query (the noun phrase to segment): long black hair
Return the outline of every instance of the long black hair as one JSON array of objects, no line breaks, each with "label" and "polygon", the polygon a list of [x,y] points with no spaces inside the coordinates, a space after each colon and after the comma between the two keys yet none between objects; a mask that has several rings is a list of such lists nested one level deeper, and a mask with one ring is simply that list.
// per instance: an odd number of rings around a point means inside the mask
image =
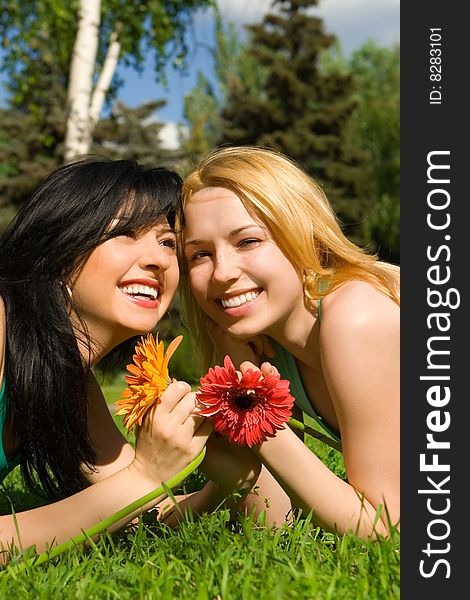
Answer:
[{"label": "long black hair", "polygon": [[[53,498],[74,493],[85,486],[82,465],[92,468],[96,458],[87,427],[87,379],[90,369],[83,363],[69,317],[71,301],[66,284],[82,267],[94,249],[110,237],[110,225],[118,216],[119,220],[112,230],[112,236],[150,227],[164,214],[173,228],[176,207],[180,197],[181,177],[169,169],[145,167],[129,160],[109,160],[98,157],[88,157],[59,168],[50,174],[21,209],[0,239],[0,293],[6,308],[6,350],[5,373],[9,418],[8,422],[20,447],[22,476],[29,486],[34,487],[36,473],[46,493]],[[83,336],[91,343],[84,329]]]}]

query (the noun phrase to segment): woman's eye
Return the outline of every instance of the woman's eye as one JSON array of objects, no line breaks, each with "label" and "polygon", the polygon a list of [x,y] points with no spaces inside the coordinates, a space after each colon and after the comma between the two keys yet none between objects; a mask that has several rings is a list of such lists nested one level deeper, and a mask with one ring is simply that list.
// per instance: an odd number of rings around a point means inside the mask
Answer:
[{"label": "woman's eye", "polygon": [[260,240],[255,238],[251,238],[243,240],[239,243],[239,247],[249,247],[260,242]]},{"label": "woman's eye", "polygon": [[195,261],[199,259],[203,258],[209,255],[209,252],[207,251],[198,251],[191,255],[190,254],[189,261]]},{"label": "woman's eye", "polygon": [[176,240],[173,238],[165,238],[159,242],[160,244],[161,245],[169,248],[173,250],[176,250],[176,245],[177,247]]}]

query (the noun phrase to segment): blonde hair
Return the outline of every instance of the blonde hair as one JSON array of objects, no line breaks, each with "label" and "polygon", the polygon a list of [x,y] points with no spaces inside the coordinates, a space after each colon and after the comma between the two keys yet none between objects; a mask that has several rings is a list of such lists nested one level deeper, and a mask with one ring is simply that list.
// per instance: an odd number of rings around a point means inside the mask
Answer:
[{"label": "blonde hair", "polygon": [[[315,310],[319,299],[337,288],[342,284],[353,279],[368,282],[399,305],[399,266],[379,261],[376,255],[370,255],[345,237],[329,202],[320,186],[290,159],[276,151],[258,147],[242,146],[215,149],[202,159],[198,166],[187,176],[183,184],[183,213],[179,219],[180,225],[184,225],[184,207],[194,193],[209,187],[221,187],[233,191],[240,199],[247,210],[258,217],[271,233],[274,240],[303,278],[305,302],[311,310]],[[204,370],[213,363],[213,349],[205,326],[206,316],[191,294],[187,266],[182,258],[180,294],[184,319],[195,340],[195,346]]]}]

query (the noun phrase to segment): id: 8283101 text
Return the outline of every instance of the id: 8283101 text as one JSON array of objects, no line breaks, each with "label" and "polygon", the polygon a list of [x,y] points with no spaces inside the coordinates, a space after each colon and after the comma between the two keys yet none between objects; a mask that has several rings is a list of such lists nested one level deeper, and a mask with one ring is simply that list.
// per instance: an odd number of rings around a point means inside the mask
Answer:
[{"label": "id: 8283101 text", "polygon": [[429,94],[429,104],[434,105],[440,105],[442,102],[442,47],[442,41],[441,28],[430,28],[429,32],[429,80],[431,83],[432,88]]}]

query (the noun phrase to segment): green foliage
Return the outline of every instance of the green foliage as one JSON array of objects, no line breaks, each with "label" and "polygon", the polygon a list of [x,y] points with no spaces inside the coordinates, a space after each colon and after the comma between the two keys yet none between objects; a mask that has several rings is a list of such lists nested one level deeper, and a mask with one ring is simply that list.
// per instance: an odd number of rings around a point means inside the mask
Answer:
[{"label": "green foliage", "polygon": [[[0,128],[0,163],[4,166],[0,171],[0,232],[14,216],[18,207],[29,198],[36,187],[50,172],[61,164],[65,131],[65,113],[61,102],[62,90],[59,86],[56,94],[51,97],[41,110],[44,114],[39,119],[30,112],[25,112],[19,109],[3,110]],[[133,159],[145,164],[165,164],[172,168],[180,158],[180,153],[162,149],[159,135],[162,124],[155,120],[154,113],[163,105],[165,101],[154,101],[135,108],[129,108],[122,104],[116,104],[110,116],[100,121],[95,129],[95,140],[89,152],[114,159],[119,158]]]},{"label": "green foliage", "polygon": [[187,134],[183,134],[181,141],[185,152],[191,162],[195,162],[215,145],[220,136],[220,117],[218,107],[218,101],[211,85],[203,74],[199,72],[196,86],[184,97],[184,113],[186,121],[189,123],[189,130]]},{"label": "green foliage", "polygon": [[215,46],[212,50],[212,55],[216,84],[211,84],[203,74],[199,72],[196,86],[185,96],[184,105],[184,116],[189,125],[188,133],[182,137],[182,146],[192,163],[197,162],[201,156],[219,143],[223,135],[224,125],[222,113],[235,89],[242,89],[247,98],[253,101],[262,94],[268,75],[267,70],[252,57],[248,47],[240,41],[240,37],[234,24],[229,22],[226,26],[221,15],[217,10],[215,16]]},{"label": "green foliage", "polygon": [[[62,163],[66,118],[66,102],[69,68],[77,27],[78,0],[64,3],[59,0],[21,1],[0,0],[0,36],[3,44],[0,67],[6,76],[7,108],[3,110],[0,128],[0,178],[1,203],[0,229],[4,228],[17,209],[45,176]],[[102,0],[102,19],[99,31],[99,46],[95,76],[100,72],[107,50],[111,33],[118,30],[121,44],[120,62],[140,71],[148,56],[154,57],[156,77],[162,77],[164,66],[173,59],[181,68],[185,68],[185,57],[188,51],[185,33],[191,25],[195,11],[211,6],[213,0],[150,0],[138,3],[120,0]],[[149,121],[147,112],[151,104],[147,104],[134,110],[121,106],[116,108],[102,126],[93,151],[112,156],[126,156],[156,162],[162,157],[157,136],[160,125]],[[107,107],[111,107],[122,81],[115,75],[107,97]],[[172,161],[180,158],[170,153],[165,159]],[[163,104],[157,101],[152,105],[157,108]]]},{"label": "green foliage", "polygon": [[399,63],[400,58],[399,47],[381,48],[372,42],[368,42],[351,56],[350,66],[358,83],[357,106],[350,123],[349,138],[367,154],[366,166],[367,184],[362,191],[373,199],[373,207],[364,224],[365,241],[371,244],[386,259],[399,262],[400,174],[400,101],[399,97],[400,85]]},{"label": "green foliage", "polygon": [[160,134],[163,124],[155,119],[155,115],[167,102],[163,100],[155,100],[132,108],[128,107],[121,102],[117,102],[113,107],[110,116],[99,121],[94,131],[94,141],[91,148],[91,153],[115,159],[118,158],[135,160],[142,164],[155,165],[168,164],[180,158],[180,152],[164,150],[161,146]]},{"label": "green foliage", "polygon": [[385,48],[378,46],[370,40],[353,53],[349,59],[345,58],[337,47],[322,56],[322,67],[325,72],[350,72],[355,82],[355,108],[345,128],[345,144],[356,147],[367,159],[362,166],[364,177],[359,181],[358,191],[361,196],[368,199],[368,211],[362,215],[362,234],[363,242],[371,251],[378,252],[383,259],[399,263],[400,171],[399,47]]},{"label": "green foliage", "polygon": [[51,102],[50,110],[44,120],[40,123],[32,113],[26,113],[19,109],[4,110],[1,114],[0,133],[0,163],[4,166],[0,171],[0,232],[4,228],[14,215],[21,204],[27,199],[38,184],[45,178],[48,173],[60,164],[62,152],[60,146],[64,131],[63,111],[60,105]]},{"label": "green foliage", "polygon": [[[30,94],[40,82],[38,57],[63,75],[66,83],[78,22],[78,0],[64,3],[59,0],[28,0],[20,2],[9,0],[0,0],[0,36],[3,40],[4,59],[1,67],[7,74],[12,86],[19,94],[11,100],[15,105],[24,103],[26,94]],[[101,22],[99,32],[99,45],[96,69],[98,73],[104,62],[111,33],[117,30],[121,47],[120,59],[122,63],[140,71],[149,55],[153,57],[157,74],[161,76],[165,66],[171,59],[176,66],[184,67],[188,49],[185,33],[191,25],[195,11],[212,6],[212,0],[148,0],[138,3],[120,0],[101,0]],[[120,83],[116,78],[109,99],[114,97]],[[44,43],[48,44],[48,52],[40,51]]]},{"label": "green foliage", "polygon": [[192,385],[198,385],[200,378],[203,374],[196,368],[195,363],[194,354],[196,350],[193,345],[193,343],[189,333],[186,329],[181,328],[180,332],[183,336],[183,340],[171,360],[170,368],[171,370],[171,376],[176,378],[176,379],[185,381]]},{"label": "green foliage", "polygon": [[[88,547],[81,546],[37,567],[15,572],[15,563],[21,563],[21,555],[11,563],[0,577],[0,597],[48,599],[58,597],[65,600],[79,598],[161,599],[169,600],[196,598],[211,600],[215,598],[251,600],[256,597],[271,599],[345,599],[398,600],[400,581],[400,538],[395,528],[388,539],[362,540],[353,535],[337,536],[312,525],[310,518],[296,517],[292,524],[273,529],[264,526],[262,515],[257,521],[241,515],[230,524],[227,510],[219,510],[196,521],[190,516],[174,530],[153,521],[150,513],[136,526],[113,535],[105,535]],[[47,503],[43,497],[25,492],[18,467],[6,478],[0,498],[0,514],[10,514],[12,504],[17,512]],[[345,473],[342,455],[317,440],[307,437],[307,445],[341,478]],[[186,481],[184,489],[188,491],[198,490],[205,484],[205,478],[196,470]],[[121,418],[114,417],[123,432]],[[132,433],[128,440],[134,444]],[[314,425],[307,416],[307,424]]]}]

